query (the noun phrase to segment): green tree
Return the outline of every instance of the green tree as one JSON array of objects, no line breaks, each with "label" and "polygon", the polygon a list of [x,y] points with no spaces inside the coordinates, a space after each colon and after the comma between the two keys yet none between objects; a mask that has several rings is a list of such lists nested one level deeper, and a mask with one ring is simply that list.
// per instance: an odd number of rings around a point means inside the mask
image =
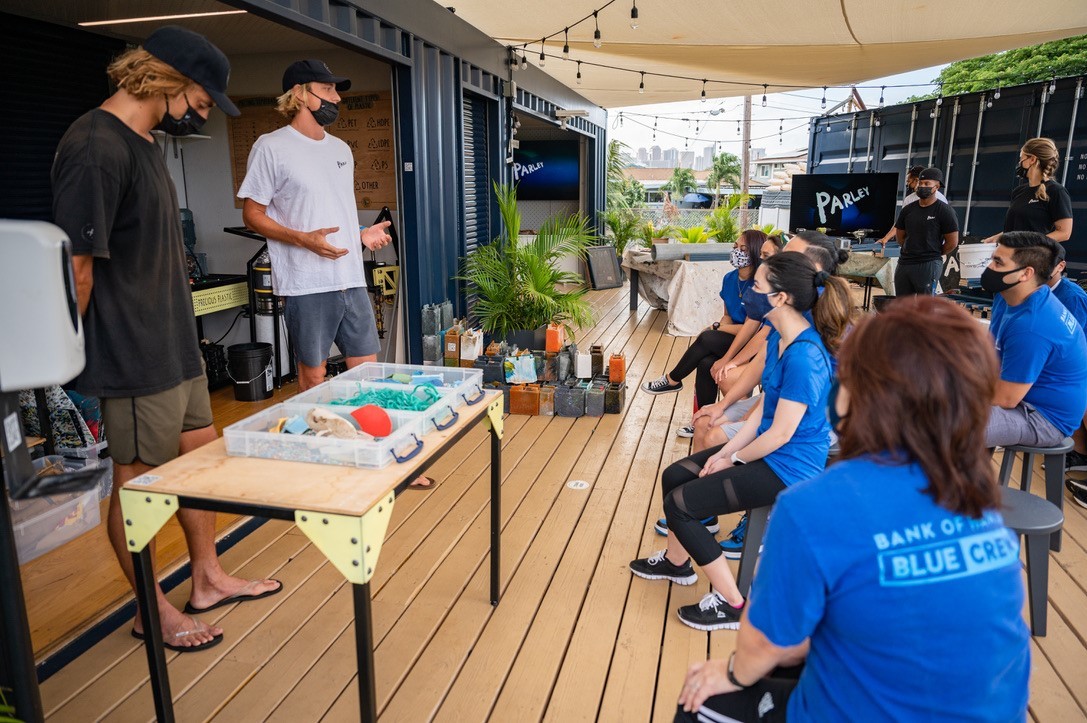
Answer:
[{"label": "green tree", "polygon": [[[943,95],[953,95],[982,91],[1004,86],[1016,85],[1059,77],[1087,74],[1087,35],[1083,35],[955,62],[945,67],[933,82],[942,84]],[[939,96],[939,89],[928,94],[910,97],[907,102],[911,102],[933,98]]]},{"label": "green tree", "polygon": [[736,190],[741,184],[741,159],[733,154],[725,152],[714,157],[713,164],[707,179],[707,187],[714,190],[715,198],[715,207],[719,202],[721,185],[727,184]]},{"label": "green tree", "polygon": [[611,140],[608,145],[606,163],[606,179],[607,195],[606,204],[608,208],[625,208],[631,205],[627,200],[625,192],[627,188],[627,178],[625,174],[625,168],[632,164],[629,152],[629,146],[617,140]]},{"label": "green tree", "polygon": [[621,192],[626,203],[630,208],[636,208],[644,205],[646,197],[646,190],[644,185],[634,177],[626,177],[622,187]]},{"label": "green tree", "polygon": [[661,190],[669,191],[681,197],[685,194],[694,190],[698,187],[693,170],[686,168],[675,168],[669,181],[661,187]]}]

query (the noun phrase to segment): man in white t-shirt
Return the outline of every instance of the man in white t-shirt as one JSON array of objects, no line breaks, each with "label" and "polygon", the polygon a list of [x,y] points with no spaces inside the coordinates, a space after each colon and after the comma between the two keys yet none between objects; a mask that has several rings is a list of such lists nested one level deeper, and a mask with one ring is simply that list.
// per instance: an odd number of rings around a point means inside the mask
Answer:
[{"label": "man in white t-shirt", "polygon": [[243,219],[246,226],[268,238],[274,294],[285,297],[286,326],[298,361],[300,390],[308,389],[324,381],[326,360],[334,341],[345,357],[347,368],[375,359],[380,347],[364,274],[362,246],[375,251],[391,242],[387,222],[360,229],[354,193],[354,160],[349,145],[324,130],[338,118],[339,91],[348,91],[351,81],[332,74],[327,65],[318,59],[294,62],[286,71],[276,109],[289,119],[289,125],[258,138],[249,155],[246,176],[237,195],[244,200]]}]

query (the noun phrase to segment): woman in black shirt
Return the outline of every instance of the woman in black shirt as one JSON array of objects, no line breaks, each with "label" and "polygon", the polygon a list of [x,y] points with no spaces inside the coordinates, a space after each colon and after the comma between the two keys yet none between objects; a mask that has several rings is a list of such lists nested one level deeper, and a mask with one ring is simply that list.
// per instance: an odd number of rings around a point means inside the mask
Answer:
[{"label": "woman in black shirt", "polygon": [[1057,242],[1064,242],[1070,238],[1073,223],[1070,197],[1065,188],[1052,179],[1059,165],[1059,154],[1054,142],[1047,138],[1035,138],[1026,142],[1021,150],[1016,173],[1018,177],[1027,179],[1027,183],[1013,189],[1003,231],[1034,231],[1045,234]]}]

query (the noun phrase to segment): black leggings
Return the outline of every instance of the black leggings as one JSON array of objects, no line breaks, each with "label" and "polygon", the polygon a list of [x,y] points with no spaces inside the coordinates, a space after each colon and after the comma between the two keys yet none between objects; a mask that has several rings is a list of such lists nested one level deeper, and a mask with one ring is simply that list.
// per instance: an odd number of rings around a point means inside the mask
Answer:
[{"label": "black leggings", "polygon": [[716,723],[723,720],[742,722],[777,723],[786,721],[786,709],[788,699],[798,683],[799,675],[803,669],[803,665],[786,668],[777,668],[764,678],[747,688],[733,693],[714,696],[707,699],[696,713],[688,713],[679,708],[673,723]]},{"label": "black leggings", "polygon": [[734,339],[734,335],[726,332],[710,329],[702,331],[688,348],[674,368],[667,374],[671,379],[678,382],[697,370],[695,392],[697,402],[700,407],[716,402],[719,387],[710,374],[711,366],[726,354]]},{"label": "black leggings", "polygon": [[705,477],[697,476],[709,458],[725,445],[717,445],[671,464],[662,474],[662,489],[664,509],[669,529],[700,567],[715,561],[723,552],[714,537],[699,520],[709,517],[772,505],[778,494],[785,489],[785,485],[768,464],[762,459],[747,464],[730,467]]}]

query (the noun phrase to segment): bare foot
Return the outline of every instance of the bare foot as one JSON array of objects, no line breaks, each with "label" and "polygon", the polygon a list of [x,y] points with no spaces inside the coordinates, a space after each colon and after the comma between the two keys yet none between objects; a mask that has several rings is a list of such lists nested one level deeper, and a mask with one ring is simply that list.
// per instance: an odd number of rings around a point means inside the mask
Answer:
[{"label": "bare foot", "polygon": [[257,580],[248,580],[241,578],[223,575],[216,580],[203,585],[198,590],[195,584],[190,595],[189,607],[201,611],[210,610],[229,598],[231,602],[239,602],[266,596],[278,592],[283,586],[279,581],[269,579]]},{"label": "bare foot", "polygon": [[435,486],[436,484],[434,480],[425,476],[419,476],[410,483],[409,487],[414,489],[423,490],[428,490]]},{"label": "bare foot", "polygon": [[[160,606],[159,612],[163,641],[166,645],[181,648],[204,645],[223,633],[221,628],[204,623],[197,619],[182,613],[171,605]],[[142,635],[142,619],[137,615],[133,627],[133,632],[138,636]]]}]

